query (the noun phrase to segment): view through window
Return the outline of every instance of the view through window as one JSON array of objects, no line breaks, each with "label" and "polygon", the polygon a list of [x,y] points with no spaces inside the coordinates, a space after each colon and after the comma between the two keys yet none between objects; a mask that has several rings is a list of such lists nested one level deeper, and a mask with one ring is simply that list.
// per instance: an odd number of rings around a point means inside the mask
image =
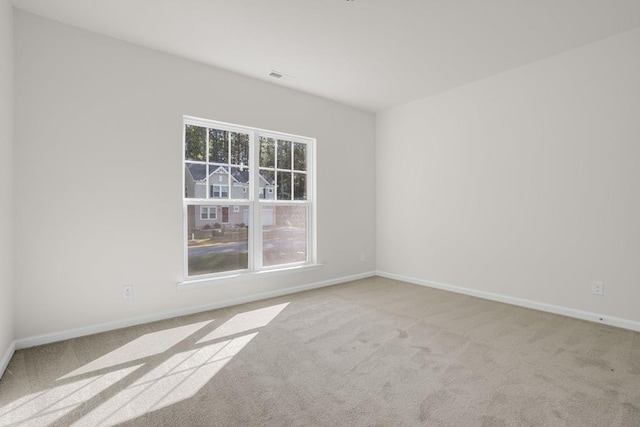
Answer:
[{"label": "view through window", "polygon": [[184,118],[184,160],[185,262],[186,277],[224,274],[229,272],[258,270],[313,262],[312,244],[315,238],[312,234],[313,197],[311,184],[313,180],[312,169],[313,139],[198,119]]}]

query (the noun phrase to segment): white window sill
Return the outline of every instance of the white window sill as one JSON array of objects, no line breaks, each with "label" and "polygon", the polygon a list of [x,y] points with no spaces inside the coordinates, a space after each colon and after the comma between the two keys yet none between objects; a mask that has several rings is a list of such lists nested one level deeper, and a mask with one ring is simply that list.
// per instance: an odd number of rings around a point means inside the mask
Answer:
[{"label": "white window sill", "polygon": [[257,271],[249,271],[237,272],[225,275],[202,278],[196,278],[184,280],[176,285],[178,290],[180,290],[211,286],[221,282],[225,282],[250,279],[260,277],[265,277],[283,274],[288,274],[304,272],[320,269],[323,264],[305,264],[293,266],[265,269]]}]

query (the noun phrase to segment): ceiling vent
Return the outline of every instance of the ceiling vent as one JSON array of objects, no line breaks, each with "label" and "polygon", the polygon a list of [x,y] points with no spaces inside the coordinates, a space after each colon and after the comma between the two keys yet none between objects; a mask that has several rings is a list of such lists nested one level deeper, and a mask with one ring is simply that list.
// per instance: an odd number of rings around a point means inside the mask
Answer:
[{"label": "ceiling vent", "polygon": [[295,80],[296,78],[295,76],[289,75],[275,70],[271,70],[271,71],[268,75],[273,78],[285,80]]}]

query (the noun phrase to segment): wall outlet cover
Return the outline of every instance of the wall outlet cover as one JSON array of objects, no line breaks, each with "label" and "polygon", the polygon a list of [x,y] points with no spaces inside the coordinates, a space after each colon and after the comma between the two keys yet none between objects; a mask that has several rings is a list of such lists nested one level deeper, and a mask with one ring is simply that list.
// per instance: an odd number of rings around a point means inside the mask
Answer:
[{"label": "wall outlet cover", "polygon": [[601,282],[596,281],[592,282],[592,292],[594,295],[603,296],[604,294],[604,283],[602,282]]}]

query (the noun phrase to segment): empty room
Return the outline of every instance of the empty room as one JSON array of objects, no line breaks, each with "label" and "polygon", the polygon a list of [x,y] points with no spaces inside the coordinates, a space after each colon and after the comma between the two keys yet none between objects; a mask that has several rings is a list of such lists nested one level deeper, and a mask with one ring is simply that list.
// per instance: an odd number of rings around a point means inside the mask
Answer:
[{"label": "empty room", "polygon": [[640,0],[447,1],[431,0],[0,0],[0,426],[640,426]]}]

